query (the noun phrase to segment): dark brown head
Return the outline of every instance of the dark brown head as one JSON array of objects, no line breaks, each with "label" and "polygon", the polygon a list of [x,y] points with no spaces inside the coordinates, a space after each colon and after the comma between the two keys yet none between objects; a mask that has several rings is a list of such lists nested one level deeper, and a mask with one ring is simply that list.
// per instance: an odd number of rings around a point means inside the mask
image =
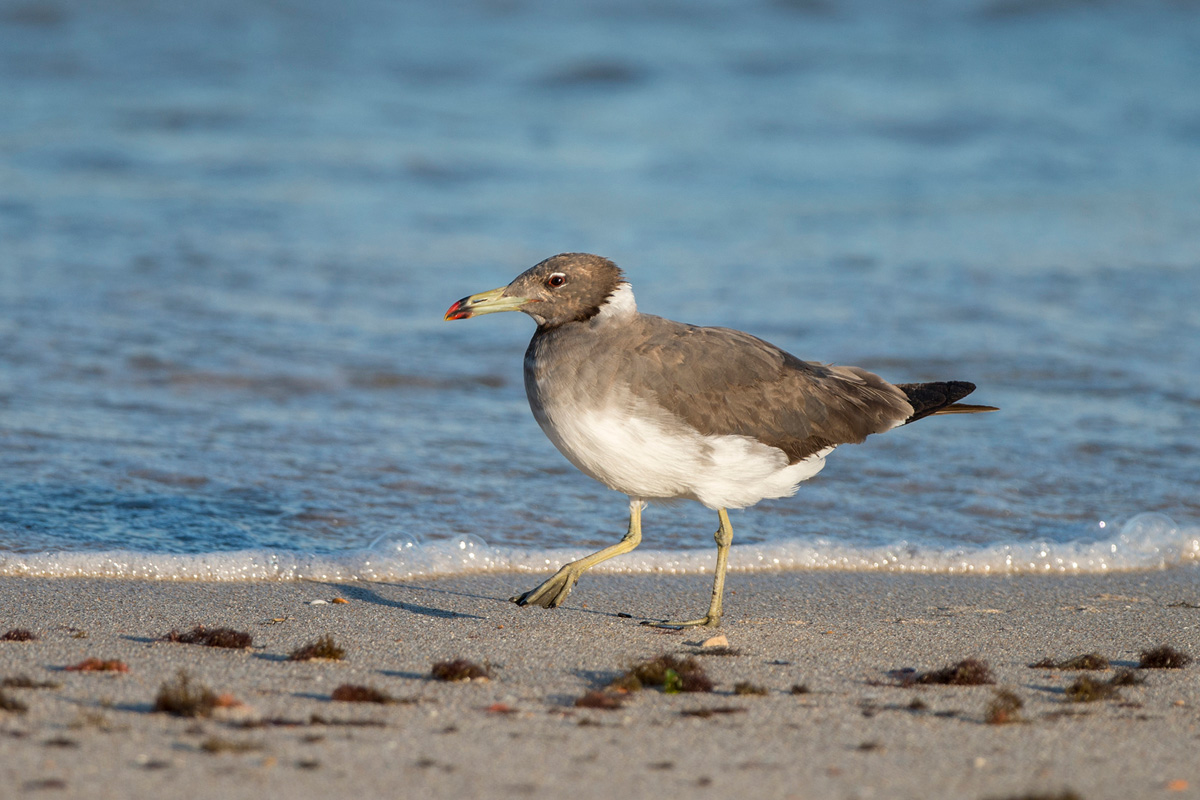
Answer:
[{"label": "dark brown head", "polygon": [[463,298],[450,307],[445,316],[446,320],[464,319],[486,313],[519,310],[528,314],[544,329],[556,327],[570,322],[587,320],[599,313],[604,304],[624,281],[622,272],[612,261],[595,255],[580,253],[565,253],[546,259],[520,275],[505,287]]}]

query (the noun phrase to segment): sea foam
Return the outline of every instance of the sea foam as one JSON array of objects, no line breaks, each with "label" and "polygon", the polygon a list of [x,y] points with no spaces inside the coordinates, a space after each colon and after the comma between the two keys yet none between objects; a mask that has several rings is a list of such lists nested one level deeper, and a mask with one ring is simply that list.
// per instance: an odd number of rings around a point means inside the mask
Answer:
[{"label": "sea foam", "polygon": [[[367,548],[330,554],[316,554],[288,551],[245,550],[195,554],[166,554],[127,551],[14,553],[0,554],[0,576],[89,577],[162,580],[248,581],[253,580],[351,580],[386,581],[487,572],[546,573],[590,551],[580,548],[539,550],[491,546],[473,535],[426,543],[406,535],[383,535]],[[1200,527],[1181,527],[1164,514],[1146,513],[1131,518],[1112,538],[1085,543],[1028,542],[937,550],[902,541],[879,547],[853,547],[820,538],[733,546],[730,559],[730,571],[827,570],[929,574],[1079,574],[1158,569],[1200,563]],[[642,549],[600,565],[596,571],[631,574],[662,573],[705,573],[713,568],[713,547],[675,550]]]}]

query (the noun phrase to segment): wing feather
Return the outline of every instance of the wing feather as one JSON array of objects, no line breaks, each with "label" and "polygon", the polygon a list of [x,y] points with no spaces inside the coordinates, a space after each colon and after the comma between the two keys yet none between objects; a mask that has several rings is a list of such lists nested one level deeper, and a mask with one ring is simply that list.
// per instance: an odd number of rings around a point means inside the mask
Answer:
[{"label": "wing feather", "polygon": [[652,400],[705,435],[745,435],[785,451],[792,464],[833,445],[862,442],[869,434],[885,431],[905,421],[914,411],[902,391],[866,370],[803,361],[771,344],[744,332],[725,328],[692,326],[648,315],[639,315],[638,331],[624,361],[635,392]]}]

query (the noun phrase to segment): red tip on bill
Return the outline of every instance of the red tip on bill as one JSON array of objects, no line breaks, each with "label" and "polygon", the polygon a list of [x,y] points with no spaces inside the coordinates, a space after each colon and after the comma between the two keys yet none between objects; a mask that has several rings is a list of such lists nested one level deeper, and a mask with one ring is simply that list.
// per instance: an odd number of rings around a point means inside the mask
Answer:
[{"label": "red tip on bill", "polygon": [[444,316],[444,320],[451,321],[466,318],[470,316],[470,311],[465,305],[465,298],[454,303],[447,311]]}]

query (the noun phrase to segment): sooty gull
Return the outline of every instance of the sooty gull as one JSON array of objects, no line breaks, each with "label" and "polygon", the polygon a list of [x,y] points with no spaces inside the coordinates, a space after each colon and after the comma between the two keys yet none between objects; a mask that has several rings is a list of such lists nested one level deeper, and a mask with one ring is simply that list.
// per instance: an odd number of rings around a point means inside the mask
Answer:
[{"label": "sooty gull", "polygon": [[992,407],[957,403],[976,387],[961,381],[893,385],[863,369],[804,361],[752,335],[727,328],[694,326],[638,312],[631,286],[611,260],[589,254],[569,253],[547,258],[501,288],[463,298],[449,308],[444,319],[457,320],[488,313],[521,310],[533,318],[538,326],[524,357],[524,382],[533,415],[549,439],[581,472],[630,497],[629,531],[618,543],[566,565],[538,587],[511,599],[519,605],[557,606],[563,602],[583,572],[598,563],[633,550],[641,541],[641,513],[647,500],[693,499],[718,512],[717,557],[711,604],[705,617],[689,621],[648,623],[663,627],[720,625],[724,579],[732,532],[727,510],[794,494],[799,483],[817,474],[835,448],[931,415],[994,411]]}]

